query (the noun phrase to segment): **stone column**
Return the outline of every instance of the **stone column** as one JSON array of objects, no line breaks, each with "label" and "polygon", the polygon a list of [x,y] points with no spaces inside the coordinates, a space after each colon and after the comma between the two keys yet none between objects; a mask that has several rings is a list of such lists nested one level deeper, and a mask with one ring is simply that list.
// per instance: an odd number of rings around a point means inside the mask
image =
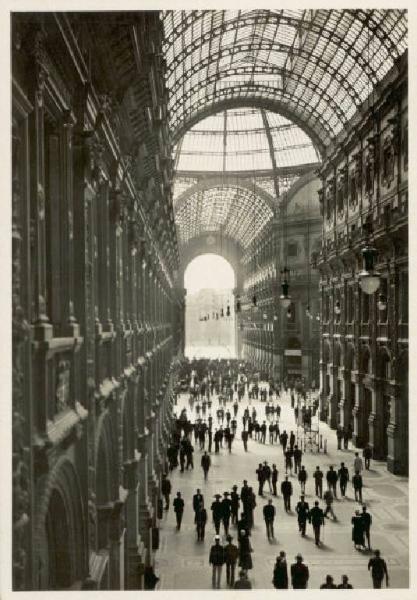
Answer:
[{"label": "stone column", "polygon": [[330,381],[330,388],[328,398],[329,405],[328,423],[331,428],[334,429],[337,427],[337,418],[338,398],[337,389],[338,369],[338,365],[331,365],[330,368],[331,372]]},{"label": "stone column", "polygon": [[369,422],[369,443],[373,451],[373,457],[378,460],[381,460],[387,458],[383,454],[383,437],[385,434],[383,428],[384,424],[383,419],[383,396],[381,387],[379,383],[371,390],[372,398],[372,407],[368,422]]}]

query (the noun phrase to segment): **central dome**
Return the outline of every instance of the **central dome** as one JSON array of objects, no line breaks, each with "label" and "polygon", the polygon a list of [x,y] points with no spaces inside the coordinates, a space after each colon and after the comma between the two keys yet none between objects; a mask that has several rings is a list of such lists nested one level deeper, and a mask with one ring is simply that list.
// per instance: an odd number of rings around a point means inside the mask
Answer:
[{"label": "central dome", "polygon": [[277,113],[257,108],[227,109],[210,116],[194,125],[184,136],[176,148],[178,154],[177,171],[214,171],[218,172],[255,171],[268,171],[274,168],[272,160],[271,145],[276,169],[284,169],[299,165],[316,164],[320,158],[310,138],[300,127]]}]

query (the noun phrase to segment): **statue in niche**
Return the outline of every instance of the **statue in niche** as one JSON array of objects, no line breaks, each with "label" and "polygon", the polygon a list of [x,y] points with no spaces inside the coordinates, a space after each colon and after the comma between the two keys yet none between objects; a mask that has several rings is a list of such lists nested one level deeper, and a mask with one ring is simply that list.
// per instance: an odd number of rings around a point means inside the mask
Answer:
[{"label": "statue in niche", "polygon": [[66,360],[61,360],[58,365],[57,382],[55,395],[56,399],[56,412],[58,413],[64,410],[69,406],[70,392],[70,362]]},{"label": "statue in niche", "polygon": [[339,213],[342,213],[344,209],[344,205],[346,192],[346,172],[347,166],[343,166],[339,171],[337,182],[337,188],[336,197],[337,209]]},{"label": "statue in niche", "polygon": [[327,220],[330,220],[332,215],[332,209],[334,202],[334,177],[327,182],[326,193],[326,216]]},{"label": "statue in niche", "polygon": [[373,196],[374,186],[375,170],[374,149],[372,145],[368,150],[365,160],[365,191],[368,196]]},{"label": "statue in niche", "polygon": [[382,149],[382,179],[385,186],[389,188],[394,178],[395,166],[394,148],[393,139],[392,135],[387,135],[389,136],[385,137]]}]

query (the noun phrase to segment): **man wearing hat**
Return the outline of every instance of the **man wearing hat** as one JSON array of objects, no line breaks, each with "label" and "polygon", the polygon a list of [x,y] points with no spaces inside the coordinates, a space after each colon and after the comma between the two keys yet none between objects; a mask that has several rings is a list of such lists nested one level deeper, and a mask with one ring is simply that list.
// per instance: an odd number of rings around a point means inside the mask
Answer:
[{"label": "man wearing hat", "polygon": [[216,534],[214,540],[215,544],[210,548],[209,562],[212,566],[212,587],[215,589],[220,589],[222,567],[225,561],[224,550],[220,543],[220,536]]},{"label": "man wearing hat", "polygon": [[220,529],[220,524],[222,519],[223,511],[222,503],[220,501],[221,495],[219,494],[215,494],[214,498],[216,498],[215,502],[212,503],[211,507],[213,519],[214,524],[216,533],[218,536]]},{"label": "man wearing hat", "polygon": [[240,505],[239,499],[239,495],[237,492],[238,487],[235,484],[232,489],[231,495],[231,514],[232,524],[236,524],[238,519],[239,503]]},{"label": "man wearing hat", "polygon": [[264,518],[266,526],[267,535],[268,539],[273,538],[274,534],[273,525],[276,513],[275,508],[272,503],[272,499],[268,499],[268,504],[264,506],[263,511]]},{"label": "man wearing hat", "polygon": [[184,501],[181,496],[181,492],[177,492],[177,496],[174,500],[173,503],[174,511],[176,515],[177,526],[177,530],[180,530],[184,509]]},{"label": "man wearing hat", "polygon": [[206,451],[205,451],[203,456],[201,458],[201,464],[204,474],[204,479],[207,480],[208,472],[211,464],[211,460],[209,455],[208,455]]},{"label": "man wearing hat", "polygon": [[276,589],[288,589],[288,576],[287,567],[286,556],[284,551],[280,551],[279,555],[276,559],[273,575],[273,584]]},{"label": "man wearing hat", "polygon": [[296,562],[291,565],[291,575],[292,585],[293,589],[306,589],[309,577],[309,570],[307,566],[303,562],[303,558],[301,554],[297,554],[295,558]]},{"label": "man wearing hat", "polygon": [[324,526],[324,514],[323,510],[319,506],[319,502],[315,500],[314,506],[311,510],[309,516],[309,521],[313,527],[315,538],[315,544],[319,546],[320,540],[320,534],[321,526]]},{"label": "man wearing hat", "polygon": [[235,579],[235,569],[237,560],[239,555],[239,551],[237,546],[232,543],[233,536],[227,535],[227,543],[224,547],[224,551],[226,567],[227,584],[231,587],[233,587]]},{"label": "man wearing hat", "polygon": [[299,502],[297,503],[296,510],[298,516],[298,520],[299,530],[304,538],[305,535],[307,521],[309,517],[309,506],[305,499],[304,495],[302,495]]},{"label": "man wearing hat", "polygon": [[204,541],[205,532],[205,528],[207,520],[207,512],[204,506],[203,502],[201,502],[195,514],[195,519],[197,535],[197,541]]},{"label": "man wearing hat", "polygon": [[252,585],[247,576],[247,573],[243,570],[242,569],[239,573],[239,580],[236,581],[234,585],[234,589],[252,589]]},{"label": "man wearing hat", "polygon": [[193,509],[195,513],[196,513],[199,508],[200,504],[203,503],[204,505],[204,498],[202,494],[200,489],[197,489],[196,492],[197,493],[193,495]]},{"label": "man wearing hat", "polygon": [[229,495],[229,491],[228,493],[227,491],[223,493],[224,497],[221,503],[222,507],[222,517],[223,525],[225,530],[225,534],[228,535],[228,533],[231,511],[231,501],[228,497]]},{"label": "man wearing hat", "polygon": [[284,507],[286,512],[291,511],[291,506],[290,504],[292,492],[292,483],[288,480],[288,476],[286,476],[284,481],[281,484],[281,492],[283,496],[284,503]]}]

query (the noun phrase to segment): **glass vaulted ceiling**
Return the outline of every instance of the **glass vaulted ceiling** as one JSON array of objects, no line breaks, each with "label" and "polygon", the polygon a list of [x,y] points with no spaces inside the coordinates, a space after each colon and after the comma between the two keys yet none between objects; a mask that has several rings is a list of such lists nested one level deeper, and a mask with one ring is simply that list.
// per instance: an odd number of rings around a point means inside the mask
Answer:
[{"label": "glass vaulted ceiling", "polygon": [[277,169],[316,163],[319,161],[319,157],[308,135],[299,127],[280,115],[259,109],[244,108],[225,110],[206,118],[192,127],[184,136],[177,147],[178,154],[177,171],[239,171],[272,170],[271,145]]},{"label": "glass vaulted ceiling", "polygon": [[312,10],[167,11],[163,15],[165,38],[164,52],[168,66],[167,83],[170,93],[169,104],[170,126],[176,142],[192,124],[223,106],[262,105],[286,116],[306,129],[316,144],[325,147],[341,131],[376,85],[393,66],[395,60],[406,50],[406,10]]}]

